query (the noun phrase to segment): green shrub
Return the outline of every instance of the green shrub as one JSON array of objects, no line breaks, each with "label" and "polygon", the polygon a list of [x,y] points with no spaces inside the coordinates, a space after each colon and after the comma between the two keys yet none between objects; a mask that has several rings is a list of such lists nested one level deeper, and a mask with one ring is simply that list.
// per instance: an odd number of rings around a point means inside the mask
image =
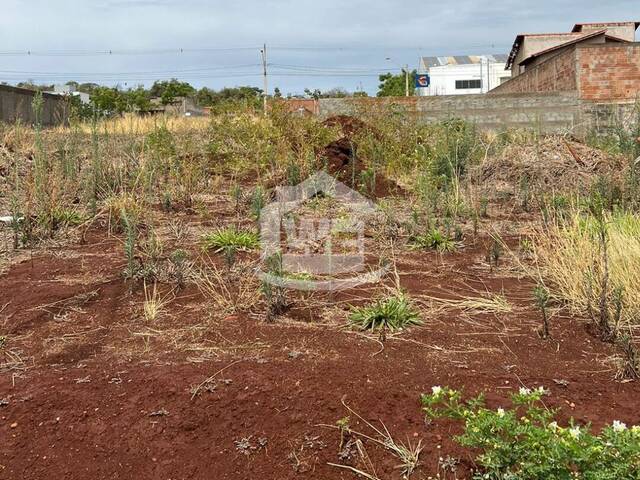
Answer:
[{"label": "green shrub", "polygon": [[397,294],[397,295],[384,298],[376,301],[372,304],[362,307],[352,307],[349,318],[351,324],[363,330],[367,330],[374,331],[379,330],[384,331],[388,330],[395,331],[405,328],[412,325],[417,325],[422,324],[419,313],[414,307],[407,296],[403,294]]},{"label": "green shrub", "polygon": [[450,182],[453,178],[462,178],[465,174],[469,166],[477,157],[479,150],[479,136],[474,125],[463,120],[457,119],[453,119],[442,122],[441,127],[441,133],[436,138],[437,142],[433,152],[431,168],[431,172],[434,176],[443,178]]},{"label": "green shrub", "polygon": [[410,241],[411,248],[422,249],[428,249],[435,250],[442,253],[452,252],[456,250],[456,246],[453,240],[437,229],[433,229],[426,233],[414,236]]},{"label": "green shrub", "polygon": [[202,236],[202,246],[207,250],[214,250],[217,254],[228,248],[233,248],[237,250],[251,250],[256,249],[259,245],[259,236],[255,231],[239,230],[233,226],[219,229],[211,233],[206,234]]},{"label": "green shrub", "polygon": [[487,409],[482,395],[463,402],[461,392],[445,387],[432,387],[432,393],[423,395],[421,400],[428,418],[447,418],[464,421],[464,433],[455,438],[461,445],[473,449],[477,454],[475,461],[480,468],[473,478],[495,480],[528,480],[551,479],[616,480],[640,478],[640,427],[636,426],[628,429],[624,423],[616,421],[596,435],[590,432],[590,427],[576,425],[572,418],[566,427],[560,427],[555,419],[557,411],[546,409],[541,399],[547,393],[541,388],[532,391],[525,388],[512,395],[510,408]]}]

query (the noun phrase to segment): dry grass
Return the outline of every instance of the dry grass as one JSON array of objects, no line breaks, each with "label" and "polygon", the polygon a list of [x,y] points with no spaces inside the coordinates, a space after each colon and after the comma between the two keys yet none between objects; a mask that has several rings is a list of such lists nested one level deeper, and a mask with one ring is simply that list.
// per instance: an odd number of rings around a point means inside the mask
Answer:
[{"label": "dry grass", "polygon": [[[210,118],[206,117],[162,116],[140,116],[133,114],[125,114],[118,117],[110,118],[100,121],[97,128],[100,133],[105,133],[119,135],[145,135],[153,131],[160,126],[164,126],[172,132],[179,133],[195,130],[204,130],[210,125]],[[82,123],[79,127],[80,131],[87,134],[91,133],[92,127],[90,123]],[[68,130],[68,127],[57,127],[56,130],[62,132]]]},{"label": "dry grass", "polygon": [[[576,314],[585,314],[591,306],[597,306],[602,288],[604,265],[602,251],[596,230],[596,222],[591,218],[576,213],[566,221],[546,229],[542,229],[533,235],[533,265],[523,265],[527,272],[534,278],[548,286],[552,299],[564,303]],[[624,325],[638,325],[640,309],[640,218],[636,215],[624,213],[606,214],[609,285],[606,293],[609,306],[613,309],[613,293],[616,288],[623,290],[623,307],[620,321]]]},{"label": "dry grass", "polygon": [[260,300],[258,279],[255,274],[255,267],[253,263],[238,262],[230,269],[225,269],[218,266],[212,258],[205,254],[203,263],[193,272],[193,279],[199,289],[213,304],[217,312],[223,314],[230,314],[250,311]]},{"label": "dry grass", "polygon": [[345,408],[360,421],[370,429],[370,434],[356,431],[347,426],[338,426],[322,425],[328,427],[337,428],[341,431],[341,435],[347,434],[356,437],[356,445],[359,455],[363,462],[367,471],[357,469],[351,466],[331,463],[329,465],[340,468],[349,470],[363,477],[374,480],[378,479],[374,466],[367,454],[361,439],[368,440],[384,448],[396,457],[400,462],[396,468],[400,470],[403,479],[409,478],[420,464],[419,457],[424,448],[421,438],[413,444],[408,438],[406,443],[395,440],[384,423],[380,422],[381,427],[377,427],[365,419],[343,401],[342,402]]},{"label": "dry grass", "polygon": [[149,322],[155,322],[163,311],[164,311],[173,298],[173,292],[170,292],[163,296],[158,291],[156,282],[154,282],[152,290],[148,288],[145,281],[143,286],[145,298],[143,305],[143,310],[144,318]]},{"label": "dry grass", "polygon": [[421,303],[430,310],[436,309],[449,310],[453,309],[462,311],[468,314],[478,314],[487,313],[502,314],[511,313],[514,308],[504,295],[487,293],[487,294],[476,296],[461,296],[458,298],[448,299],[424,295],[419,297],[426,302]]}]

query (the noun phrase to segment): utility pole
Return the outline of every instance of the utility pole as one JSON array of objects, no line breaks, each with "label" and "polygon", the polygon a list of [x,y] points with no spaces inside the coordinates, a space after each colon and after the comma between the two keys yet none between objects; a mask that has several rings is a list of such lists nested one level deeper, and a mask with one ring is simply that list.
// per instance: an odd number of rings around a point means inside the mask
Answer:
[{"label": "utility pole", "polygon": [[409,97],[409,71],[408,69],[409,67],[407,63],[405,66],[405,96],[408,97]]},{"label": "utility pole", "polygon": [[264,82],[263,91],[263,103],[264,115],[267,115],[267,103],[268,89],[267,66],[267,47],[265,42],[261,51],[263,66],[263,78]]}]

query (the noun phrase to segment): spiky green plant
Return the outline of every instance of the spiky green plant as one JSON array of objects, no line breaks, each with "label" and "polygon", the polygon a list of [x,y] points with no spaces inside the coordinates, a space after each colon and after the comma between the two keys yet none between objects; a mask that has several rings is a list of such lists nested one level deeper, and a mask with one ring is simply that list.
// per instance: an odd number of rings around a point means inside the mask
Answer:
[{"label": "spiky green plant", "polygon": [[215,231],[202,236],[202,245],[205,250],[213,250],[217,253],[223,252],[226,249],[233,248],[239,251],[242,250],[246,251],[258,248],[259,244],[259,234],[253,231],[237,229],[234,225],[229,227],[220,228]]},{"label": "spiky green plant", "polygon": [[136,258],[136,248],[138,232],[138,226],[134,219],[130,216],[124,208],[121,211],[121,218],[125,233],[125,237],[124,250],[127,263],[124,273],[125,278],[132,279],[136,277],[140,269],[140,265]]},{"label": "spiky green plant", "polygon": [[411,240],[410,245],[412,248],[419,249],[429,249],[438,251],[440,253],[448,253],[456,250],[456,246],[454,241],[439,230],[434,228],[426,233],[414,236]]},{"label": "spiky green plant", "polygon": [[266,201],[264,189],[260,186],[257,186],[253,192],[251,196],[251,211],[252,215],[255,219],[259,219],[261,212],[262,208],[266,205]]},{"label": "spiky green plant", "polygon": [[[261,285],[261,291],[267,304],[266,319],[269,322],[273,321],[277,316],[282,314],[289,308],[289,304],[287,300],[286,289],[282,286],[264,279]],[[282,257],[282,253],[276,253],[264,259],[264,264],[265,270],[273,279],[282,278],[284,275]]]},{"label": "spiky green plant", "polygon": [[362,330],[376,331],[380,332],[380,337],[383,342],[386,337],[386,331],[397,331],[413,325],[418,325],[422,323],[419,313],[406,294],[399,293],[392,296],[388,296],[377,300],[373,303],[362,307],[351,307],[351,311],[349,315],[349,322],[354,326]]},{"label": "spiky green plant", "polygon": [[535,286],[533,292],[536,304],[540,309],[542,313],[543,319],[543,325],[542,329],[540,333],[541,337],[545,339],[549,337],[549,333],[548,316],[547,310],[549,301],[549,292],[544,285],[540,284]]}]

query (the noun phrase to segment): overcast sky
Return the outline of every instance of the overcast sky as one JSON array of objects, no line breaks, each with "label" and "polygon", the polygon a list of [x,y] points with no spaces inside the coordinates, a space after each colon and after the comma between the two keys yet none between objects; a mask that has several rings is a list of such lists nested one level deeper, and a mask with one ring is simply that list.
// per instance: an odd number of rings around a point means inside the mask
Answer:
[{"label": "overcast sky", "polygon": [[545,0],[526,2],[511,0],[402,1],[396,0],[208,0],[2,0],[0,19],[0,80],[13,84],[28,79],[44,83],[62,83],[73,80],[132,86],[141,83],[149,85],[156,79],[177,77],[198,86],[220,87],[242,85],[262,86],[260,46],[267,43],[270,91],[277,85],[285,93],[301,93],[305,87],[325,89],[339,86],[350,90],[363,89],[375,94],[378,74],[381,70],[399,71],[404,63],[416,69],[419,56],[507,53],[517,32],[569,32],[575,22],[640,20],[640,0],[581,1]]}]

